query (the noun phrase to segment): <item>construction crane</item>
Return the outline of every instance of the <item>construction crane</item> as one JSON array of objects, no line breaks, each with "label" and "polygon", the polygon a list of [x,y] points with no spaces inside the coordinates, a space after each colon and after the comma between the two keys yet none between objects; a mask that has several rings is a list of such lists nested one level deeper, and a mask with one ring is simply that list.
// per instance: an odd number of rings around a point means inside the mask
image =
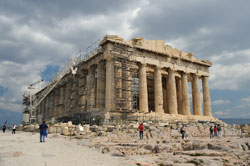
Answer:
[{"label": "construction crane", "polygon": [[32,90],[36,89],[35,88],[34,86],[42,82],[43,82],[42,78],[41,80],[35,82],[29,85],[27,88],[30,89],[30,96],[29,94],[30,102],[29,106],[30,114],[30,120],[34,119],[34,115],[35,116],[33,112],[33,97]]},{"label": "construction crane", "polygon": [[33,86],[39,83],[43,82],[42,78],[41,80],[37,81],[33,83],[28,86],[28,89],[34,89],[34,87]]}]

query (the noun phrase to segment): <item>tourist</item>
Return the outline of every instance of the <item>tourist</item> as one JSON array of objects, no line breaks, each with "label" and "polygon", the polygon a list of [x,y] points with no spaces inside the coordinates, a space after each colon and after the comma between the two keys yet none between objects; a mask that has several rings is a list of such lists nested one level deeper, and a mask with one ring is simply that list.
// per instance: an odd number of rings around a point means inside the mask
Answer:
[{"label": "tourist", "polygon": [[184,124],[183,124],[180,130],[180,132],[182,135],[182,139],[184,139],[185,135],[185,129]]},{"label": "tourist", "polygon": [[222,137],[222,132],[220,124],[219,123],[217,128],[218,130],[218,135],[221,139]]},{"label": "tourist", "polygon": [[140,139],[143,139],[144,126],[143,123],[141,123],[138,128],[139,128],[139,135]]},{"label": "tourist", "polygon": [[15,134],[16,129],[16,125],[14,123],[12,126],[12,134]]},{"label": "tourist", "polygon": [[45,122],[44,120],[43,122],[40,126],[39,128],[40,130],[40,142],[45,142],[46,131],[48,127],[46,123]]},{"label": "tourist", "polygon": [[213,138],[213,127],[211,125],[210,130],[210,139]]},{"label": "tourist", "polygon": [[214,136],[217,137],[218,135],[217,136],[218,129],[216,125],[214,127]]},{"label": "tourist", "polygon": [[6,125],[4,123],[2,130],[3,128],[3,133],[5,133],[6,127]]}]

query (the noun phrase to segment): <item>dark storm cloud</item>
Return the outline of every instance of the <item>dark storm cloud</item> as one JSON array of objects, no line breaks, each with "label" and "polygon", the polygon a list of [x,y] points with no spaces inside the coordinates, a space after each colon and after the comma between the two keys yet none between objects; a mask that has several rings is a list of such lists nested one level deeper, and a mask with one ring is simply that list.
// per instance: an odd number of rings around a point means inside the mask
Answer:
[{"label": "dark storm cloud", "polygon": [[[18,63],[23,63],[38,59],[42,59],[47,60],[47,62],[61,63],[67,59],[73,51],[83,50],[94,41],[104,36],[107,32],[105,28],[113,24],[111,20],[108,19],[109,16],[116,16],[125,11],[126,12],[132,5],[133,0],[121,0],[117,1],[111,0],[100,1],[96,0],[48,0],[37,1],[31,0],[9,0],[11,1],[0,0],[0,34],[2,34],[0,44],[0,60],[9,60]],[[95,22],[94,26],[91,24],[90,21]],[[115,24],[119,26],[119,22]],[[61,59],[57,57],[61,55]]]},{"label": "dark storm cloud", "polygon": [[[250,42],[248,35],[250,27],[250,22],[246,19],[250,14],[249,5],[250,7],[250,1],[244,0],[237,1],[229,0],[223,0],[219,1],[215,0],[203,1],[194,0],[188,1],[175,1],[158,0],[149,2],[151,3],[145,7],[139,14],[137,18],[133,22],[133,27],[139,28],[136,35],[143,36],[149,39],[156,39],[173,40],[177,38],[181,38],[187,41],[189,45],[185,50],[195,52],[199,58],[207,57],[222,51],[225,50],[232,51],[249,48]],[[205,43],[205,47],[201,44]]]},{"label": "dark storm cloud", "polygon": [[31,18],[36,19],[41,19],[41,21],[45,20],[45,24],[48,20],[48,16],[58,19],[67,17],[71,15],[90,15],[105,14],[108,12],[112,12],[117,11],[126,10],[133,1],[131,0],[107,0],[103,1],[97,0],[15,0],[17,1],[11,0],[7,1],[5,0],[1,0],[0,3],[1,14],[15,15],[26,20]]}]

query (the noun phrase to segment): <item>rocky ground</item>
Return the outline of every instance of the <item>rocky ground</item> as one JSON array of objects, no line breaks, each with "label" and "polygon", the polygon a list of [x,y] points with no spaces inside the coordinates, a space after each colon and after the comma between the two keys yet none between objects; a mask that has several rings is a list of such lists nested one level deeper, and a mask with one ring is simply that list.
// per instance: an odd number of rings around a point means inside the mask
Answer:
[{"label": "rocky ground", "polygon": [[[171,124],[165,123],[150,124],[145,123],[145,131],[143,140],[138,140],[138,124],[134,123],[123,125],[93,126],[89,127],[88,125],[73,125],[70,123],[51,125],[49,129],[50,137],[63,138],[74,140],[74,144],[97,151],[101,154],[109,155],[113,158],[120,158],[120,161],[128,161],[127,165],[146,165],[150,166],[201,165],[221,166],[228,165],[241,165],[245,166],[250,165],[250,125],[232,126],[221,123],[223,131],[223,137],[221,138],[216,137],[211,139],[209,137],[209,127],[214,124],[206,123],[192,123],[186,124],[186,137],[183,141],[179,132],[180,123],[176,122]],[[25,131],[37,131],[37,126],[26,126]]]}]

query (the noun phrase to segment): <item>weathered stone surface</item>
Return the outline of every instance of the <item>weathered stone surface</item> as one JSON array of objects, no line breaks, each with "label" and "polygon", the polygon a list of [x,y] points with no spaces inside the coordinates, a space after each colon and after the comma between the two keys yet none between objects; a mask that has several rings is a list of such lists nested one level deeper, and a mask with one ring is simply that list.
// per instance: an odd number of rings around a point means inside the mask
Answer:
[{"label": "weathered stone surface", "polygon": [[83,125],[84,130],[85,132],[89,132],[89,125]]},{"label": "weathered stone surface", "polygon": [[69,130],[69,128],[68,127],[64,127],[62,133],[63,135],[68,136],[70,135]]}]

